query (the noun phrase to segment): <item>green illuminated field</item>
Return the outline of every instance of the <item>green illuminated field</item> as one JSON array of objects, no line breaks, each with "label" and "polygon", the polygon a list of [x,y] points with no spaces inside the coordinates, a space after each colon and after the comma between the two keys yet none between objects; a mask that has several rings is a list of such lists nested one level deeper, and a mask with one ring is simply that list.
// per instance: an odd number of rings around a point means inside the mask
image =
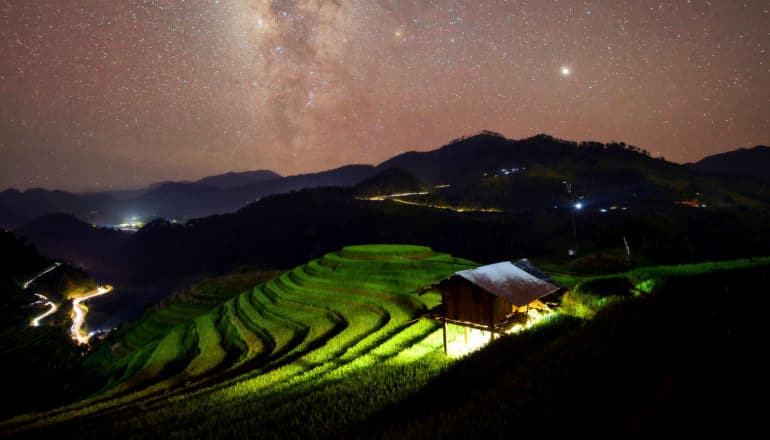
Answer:
[{"label": "green illuminated field", "polygon": [[[464,418],[461,413],[486,412],[480,396],[492,393],[501,406],[517,408],[511,415],[541,404],[547,408],[552,402],[527,384],[551,384],[562,374],[577,366],[587,376],[594,355],[612,356],[619,351],[602,340],[627,329],[629,316],[635,315],[636,307],[655,307],[645,312],[656,316],[680,316],[689,307],[683,287],[699,285],[698,291],[707,292],[713,285],[721,296],[722,282],[740,271],[765,277],[770,258],[641,268],[626,273],[589,277],[560,277],[570,288],[556,317],[520,335],[501,337],[487,348],[459,361],[445,357],[440,325],[422,314],[441,301],[434,292],[417,296],[416,291],[458,270],[477,264],[420,246],[376,245],[348,247],[283,273],[239,293],[229,293],[216,282],[190,291],[114,335],[85,359],[103,384],[99,392],[88,399],[41,414],[29,414],[0,423],[2,435],[76,435],[92,439],[113,436],[132,438],[203,438],[244,437],[277,438],[333,437],[341,434],[366,437],[375,432],[393,438],[404,432],[416,439],[431,435],[446,424],[471,436],[479,426],[496,426],[502,419],[491,421],[478,414]],[[500,378],[517,392],[506,394],[497,389]],[[450,338],[462,339],[462,332],[450,325]],[[590,347],[586,353],[566,351],[565,347]],[[660,328],[660,338],[667,337],[667,328]],[[530,419],[541,413],[528,409]],[[710,319],[708,314],[698,313],[696,318]],[[582,387],[582,380],[567,382]],[[652,355],[640,349],[645,359]],[[681,331],[671,323],[672,332]]]},{"label": "green illuminated field", "polygon": [[165,424],[181,412],[194,426],[176,427],[197,433],[213,431],[221,417],[242,414],[252,428],[261,422],[252,416],[270,411],[271,415],[264,423],[289,415],[318,398],[320,390],[327,399],[331,390],[350,386],[350,380],[366,383],[374,397],[362,395],[361,410],[348,416],[353,420],[370,412],[419,387],[446,367],[440,325],[429,319],[419,319],[420,315],[438,302],[433,293],[418,297],[415,291],[461,269],[476,266],[474,262],[435,252],[427,247],[403,245],[350,246],[287,272],[236,295],[222,295],[223,303],[214,306],[202,291],[173,302],[123,330],[90,355],[86,362],[105,378],[105,385],[97,396],[39,417],[21,418],[13,421],[20,426],[46,428],[60,421],[87,420],[135,413],[135,408],[152,409],[138,417],[119,417],[114,427],[141,427],[142,431]]}]

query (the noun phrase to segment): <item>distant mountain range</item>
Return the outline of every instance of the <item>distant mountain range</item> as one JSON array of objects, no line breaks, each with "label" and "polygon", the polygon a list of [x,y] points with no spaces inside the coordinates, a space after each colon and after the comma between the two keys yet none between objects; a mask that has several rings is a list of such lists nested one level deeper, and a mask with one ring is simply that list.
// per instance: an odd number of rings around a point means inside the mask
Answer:
[{"label": "distant mountain range", "polygon": [[696,163],[686,165],[691,169],[705,173],[738,176],[752,178],[770,184],[770,147],[766,146],[758,146],[751,148],[743,148],[736,150],[707,157]]},{"label": "distant mountain range", "polygon": [[268,195],[284,193],[310,187],[341,186],[352,186],[375,174],[375,167],[366,165],[351,165],[323,172],[283,177],[271,171],[260,171],[226,174],[208,177],[195,182],[166,182],[153,185],[143,190],[109,192],[93,194],[80,194],[40,189],[21,191],[11,189],[0,192],[0,225],[9,228],[14,228],[42,215],[53,213],[64,213],[72,215],[88,223],[99,225],[116,225],[134,217],[145,219],[160,217],[182,221],[192,218],[231,212]]},{"label": "distant mountain range", "polygon": [[[266,196],[317,187],[351,187],[375,176],[382,171],[396,169],[410,174],[408,188],[426,185],[454,184],[455,188],[444,192],[445,198],[465,199],[474,187],[485,184],[478,178],[520,173],[529,165],[528,180],[520,180],[515,188],[505,188],[491,197],[485,196],[485,203],[499,203],[501,198],[508,200],[516,199],[520,209],[527,209],[541,205],[543,191],[552,193],[561,190],[556,181],[547,178],[549,173],[562,176],[586,190],[603,187],[603,198],[610,199],[632,194],[656,197],[672,188],[676,181],[680,185],[691,177],[690,171],[744,176],[770,182],[770,147],[758,147],[748,150],[743,149],[706,158],[695,164],[684,166],[650,158],[623,144],[578,143],[557,140],[547,135],[540,135],[521,140],[511,140],[490,132],[459,139],[437,150],[425,152],[407,152],[377,165],[351,165],[323,172],[283,177],[269,170],[233,173],[211,176],[192,182],[165,182],[152,185],[142,190],[83,194],[34,189],[21,192],[12,188],[0,193],[0,226],[14,228],[44,214],[64,212],[94,225],[115,225],[134,217],[143,219],[164,218],[180,221],[235,211]],[[600,173],[585,173],[585,166],[602,169]],[[599,156],[585,154],[593,150],[604,152]],[[727,199],[730,195],[720,194],[716,200]],[[662,177],[656,182],[650,181],[650,176]],[[383,177],[392,180],[399,175]]]},{"label": "distant mountain range", "polygon": [[[629,242],[636,260],[650,256],[652,262],[675,262],[698,258],[732,258],[770,247],[770,185],[697,172],[689,167],[654,158],[635,148],[621,143],[570,142],[543,135],[514,141],[489,132],[457,140],[435,151],[404,153],[375,167],[365,165],[345,167],[323,173],[276,178],[229,188],[193,183],[167,183],[133,199],[117,200],[100,195],[79,197],[62,192],[55,195],[85,210],[84,202],[103,203],[114,211],[177,218],[180,212],[198,218],[175,224],[165,220],[154,220],[134,234],[96,227],[68,215],[47,215],[26,223],[13,232],[29,239],[48,255],[81,265],[96,277],[143,295],[161,295],[201,274],[224,273],[239,267],[284,269],[347,245],[366,242],[417,243],[483,262],[541,255],[565,254],[578,236],[581,254],[604,248],[622,249],[624,236]],[[577,213],[577,233],[571,228],[571,216]],[[32,191],[43,200],[52,192]],[[215,210],[230,214],[205,216]],[[160,296],[135,301],[151,303]]]},{"label": "distant mountain range", "polygon": [[206,177],[194,182],[195,184],[214,186],[220,188],[235,188],[245,186],[251,184],[273,180],[277,180],[282,178],[282,176],[270,170],[256,170],[258,171],[236,172],[231,172],[220,175]]}]

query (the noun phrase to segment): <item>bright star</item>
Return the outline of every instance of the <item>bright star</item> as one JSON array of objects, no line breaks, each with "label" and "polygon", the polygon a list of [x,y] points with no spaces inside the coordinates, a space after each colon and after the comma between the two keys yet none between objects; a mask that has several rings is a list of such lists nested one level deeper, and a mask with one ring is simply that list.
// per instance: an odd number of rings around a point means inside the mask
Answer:
[{"label": "bright star", "polygon": [[564,77],[570,76],[571,72],[571,70],[570,68],[566,66],[562,66],[561,69],[561,75]]}]

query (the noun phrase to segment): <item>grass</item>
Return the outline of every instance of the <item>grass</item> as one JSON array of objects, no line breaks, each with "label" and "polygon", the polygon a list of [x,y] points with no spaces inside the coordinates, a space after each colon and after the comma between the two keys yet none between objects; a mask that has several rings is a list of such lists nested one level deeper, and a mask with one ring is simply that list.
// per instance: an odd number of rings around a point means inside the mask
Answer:
[{"label": "grass", "polygon": [[650,293],[655,289],[662,286],[671,277],[696,276],[712,273],[745,269],[770,265],[770,257],[761,257],[712,262],[705,262],[690,264],[642,267],[623,273],[581,277],[577,276],[563,275],[554,276],[555,281],[570,287],[570,291],[562,298],[562,311],[570,315],[582,318],[591,318],[601,309],[610,303],[643,293]]},{"label": "grass", "polygon": [[[173,302],[115,336],[117,341],[140,344],[126,355],[110,357],[94,352],[108,386],[87,400],[44,413],[22,416],[0,423],[0,434],[77,434],[87,438],[120,437],[206,438],[237,437],[283,438],[348,436],[353,437],[379,433],[386,437],[397,437],[402,430],[415,437],[458,433],[474,438],[477,429],[489,434],[489,418],[473,411],[487,410],[491,401],[510,411],[511,420],[522,420],[522,413],[543,420],[547,416],[533,413],[522,402],[539,402],[538,388],[542,383],[550,396],[558,395],[555,378],[566,368],[573,368],[594,380],[581,347],[609,350],[612,345],[592,345],[603,334],[626,322],[643,325],[630,306],[681,288],[686,281],[770,265],[770,259],[761,259],[641,268],[626,273],[589,277],[564,277],[557,280],[572,286],[558,315],[542,326],[496,340],[488,348],[456,361],[444,357],[442,331],[435,321],[418,317],[441,302],[435,292],[417,296],[419,289],[474,263],[418,246],[380,245],[349,247],[314,260],[236,294],[217,293],[224,299],[220,305]],[[502,410],[492,407],[493,417],[503,417]],[[466,414],[476,414],[477,420],[465,423]],[[571,377],[582,385],[582,377]]]},{"label": "grass", "polygon": [[[418,319],[437,299],[427,294],[428,305],[415,293],[421,288],[474,263],[420,246],[400,245],[351,246],[294,269],[240,293],[227,294],[214,285],[215,294],[209,295],[199,286],[118,333],[87,360],[107,379],[107,386],[95,397],[31,418],[18,418],[10,426],[40,429],[68,426],[75,420],[90,424],[105,418],[121,417],[110,429],[161,426],[181,412],[188,430],[197,434],[202,420],[217,420],[213,415],[240,414],[247,420],[250,414],[270,413],[278,417],[289,417],[301,402],[307,402],[354,376],[372,376],[364,372],[374,365],[388,366],[389,374],[440,353],[443,359],[441,333],[434,321]],[[425,382],[444,367],[426,369]],[[200,298],[224,298],[223,304],[215,305]],[[381,385],[371,382],[372,391]],[[214,422],[206,429],[217,429]]]},{"label": "grass", "polygon": [[724,434],[731,437],[745,437],[762,428],[762,409],[752,402],[767,389],[767,362],[759,353],[767,332],[763,325],[770,298],[765,292],[770,281],[770,266],[735,262],[697,266],[656,268],[649,273],[667,273],[666,281],[647,293],[616,301],[598,311],[590,321],[568,319],[559,324],[515,337],[505,337],[452,366],[446,373],[408,399],[359,424],[347,437],[415,439],[428,437],[493,438],[513,432],[522,437],[551,438],[617,438],[708,437]]}]

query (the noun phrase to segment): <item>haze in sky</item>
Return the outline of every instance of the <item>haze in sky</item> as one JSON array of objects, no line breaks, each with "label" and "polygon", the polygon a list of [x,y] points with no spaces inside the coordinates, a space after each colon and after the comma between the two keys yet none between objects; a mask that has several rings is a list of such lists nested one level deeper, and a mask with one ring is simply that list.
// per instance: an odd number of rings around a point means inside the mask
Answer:
[{"label": "haze in sky", "polygon": [[487,129],[518,139],[542,132],[570,140],[624,141],[675,161],[693,161],[713,153],[770,142],[770,7],[766,1],[507,1],[187,0],[70,0],[12,1],[0,1],[0,186],[93,190],[138,187],[155,181],[191,179],[232,170],[270,169],[283,174],[317,171],[351,163],[377,163],[403,151],[433,149],[452,139]]}]

